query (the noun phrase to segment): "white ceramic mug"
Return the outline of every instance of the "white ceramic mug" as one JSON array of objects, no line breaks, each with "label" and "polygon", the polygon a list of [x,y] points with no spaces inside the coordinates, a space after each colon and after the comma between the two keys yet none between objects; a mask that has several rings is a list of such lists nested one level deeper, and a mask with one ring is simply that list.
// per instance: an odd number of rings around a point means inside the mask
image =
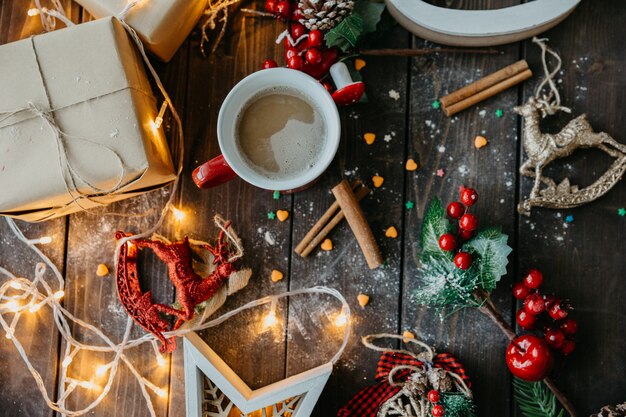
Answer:
[{"label": "white ceramic mug", "polygon": [[[238,176],[254,186],[269,190],[285,191],[301,189],[315,181],[328,167],[336,154],[339,145],[341,130],[338,110],[331,96],[321,83],[303,72],[285,68],[272,68],[256,72],[243,79],[229,92],[220,109],[217,126],[218,141],[222,154],[196,168],[191,176],[199,188],[209,188],[223,183]],[[319,139],[326,142],[317,161],[311,168],[291,178],[271,179],[256,170],[247,162],[237,144],[235,135],[239,116],[251,98],[260,92],[276,88],[284,88],[301,93],[301,98],[312,103],[320,111],[325,125],[326,137]]]}]

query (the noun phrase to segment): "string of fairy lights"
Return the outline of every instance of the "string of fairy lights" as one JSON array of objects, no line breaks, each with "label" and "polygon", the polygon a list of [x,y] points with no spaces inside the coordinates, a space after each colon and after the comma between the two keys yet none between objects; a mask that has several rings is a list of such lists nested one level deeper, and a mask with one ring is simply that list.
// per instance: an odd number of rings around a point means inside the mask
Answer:
[{"label": "string of fairy lights", "polygon": [[[12,218],[6,218],[7,224],[17,239],[33,251],[40,260],[35,266],[33,278],[19,277],[0,265],[0,275],[7,278],[0,286],[0,326],[4,332],[5,338],[13,344],[32,376],[41,394],[49,408],[68,417],[84,415],[99,405],[111,389],[120,366],[125,366],[137,381],[151,416],[157,417],[151,395],[167,399],[168,387],[158,386],[142,375],[127,354],[129,350],[145,344],[151,344],[157,366],[164,368],[168,365],[168,359],[159,352],[157,340],[151,333],[134,339],[130,335],[133,324],[131,317],[127,318],[121,342],[116,343],[98,327],[79,318],[62,306],[65,293],[65,279],[55,264],[40,250],[39,246],[53,243],[52,237],[27,238]],[[30,359],[18,335],[18,326],[25,316],[37,317],[42,308],[50,309],[56,329],[63,342],[56,397],[48,391],[45,381]],[[187,333],[203,330],[220,324],[243,311],[266,305],[270,306],[262,318],[263,330],[279,325],[281,321],[277,315],[277,306],[281,299],[302,295],[330,295],[339,301],[341,305],[339,312],[335,314],[332,325],[344,329],[343,342],[330,362],[335,363],[346,348],[350,332],[350,306],[339,291],[325,287],[312,287],[269,296],[252,301],[211,320],[205,318],[189,323],[178,330],[165,333],[166,337],[182,337]],[[170,196],[153,227],[142,233],[121,239],[117,244],[114,256],[116,264],[120,247],[135,239],[149,237],[162,225],[166,217],[171,214],[175,221],[181,223],[185,218],[185,209],[175,206],[174,202],[182,168],[183,152],[182,124],[165,89],[146,55],[142,44],[134,30],[121,21],[135,42],[148,68],[164,98],[158,114],[150,124],[155,132],[161,127],[168,106],[178,126],[178,134],[173,141],[178,151],[177,177],[171,188]],[[102,363],[91,363],[93,371],[91,378],[77,377],[84,369],[74,371],[72,365],[77,355],[86,352],[109,355],[110,359]],[[52,0],[56,10],[45,9],[35,0],[38,7],[28,10],[28,16],[40,16],[45,29],[54,26],[50,19],[58,18],[70,25],[58,0]],[[66,404],[73,393],[81,389],[97,394],[94,400],[89,401],[81,408],[73,409]],[[79,340],[76,334],[81,334],[80,339],[98,341],[89,343]],[[218,227],[225,231],[223,224],[218,222]],[[139,2],[130,2],[131,7]]]}]

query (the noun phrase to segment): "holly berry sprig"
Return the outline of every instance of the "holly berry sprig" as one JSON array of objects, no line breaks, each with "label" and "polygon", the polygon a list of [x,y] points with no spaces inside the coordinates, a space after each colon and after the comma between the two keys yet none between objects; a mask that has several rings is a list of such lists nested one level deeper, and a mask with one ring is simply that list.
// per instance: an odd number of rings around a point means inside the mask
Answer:
[{"label": "holly berry sprig", "polygon": [[431,409],[431,413],[433,417],[440,417],[444,416],[445,410],[442,404],[440,404],[440,395],[439,391],[433,389],[427,393],[427,397],[429,401],[432,405]]},{"label": "holly berry sprig", "polygon": [[439,238],[438,242],[441,249],[445,251],[457,251],[454,257],[454,263],[456,267],[465,270],[469,269],[473,263],[473,259],[470,253],[458,249],[458,242],[463,242],[472,238],[474,233],[478,227],[478,219],[473,215],[468,212],[469,208],[478,201],[478,193],[472,188],[461,187],[460,197],[461,202],[456,201],[449,204],[446,211],[448,216],[452,219],[458,220],[458,228],[456,236],[451,233],[442,234]]}]

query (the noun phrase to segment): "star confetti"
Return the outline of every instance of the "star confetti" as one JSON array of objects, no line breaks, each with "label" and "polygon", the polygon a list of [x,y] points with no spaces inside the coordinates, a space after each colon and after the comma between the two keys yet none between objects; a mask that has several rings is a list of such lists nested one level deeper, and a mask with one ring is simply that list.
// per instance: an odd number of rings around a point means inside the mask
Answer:
[{"label": "star confetti", "polygon": [[495,112],[496,117],[500,118],[503,117],[504,114],[503,110],[499,109],[498,108]]},{"label": "star confetti", "polygon": [[271,220],[274,220],[276,218],[276,214],[273,212],[271,211],[267,213],[267,218]]},{"label": "star confetti", "polygon": [[439,177],[443,177],[445,175],[445,171],[442,169],[437,169],[436,174]]},{"label": "star confetti", "polygon": [[626,209],[622,207],[617,210],[617,213],[618,215],[623,217],[626,216]]},{"label": "star confetti", "polygon": [[408,209],[413,209],[414,207],[414,202],[412,201],[408,201],[405,203],[405,207]]},{"label": "star confetti", "polygon": [[570,215],[567,215],[564,220],[565,220],[566,223],[572,223],[574,220],[574,216]]},{"label": "star confetti", "polygon": [[275,200],[279,200],[281,195],[279,191],[274,191],[273,194],[273,199]]},{"label": "star confetti", "polygon": [[434,109],[438,109],[440,108],[440,104],[439,100],[435,100],[434,102],[433,100],[432,107]]}]

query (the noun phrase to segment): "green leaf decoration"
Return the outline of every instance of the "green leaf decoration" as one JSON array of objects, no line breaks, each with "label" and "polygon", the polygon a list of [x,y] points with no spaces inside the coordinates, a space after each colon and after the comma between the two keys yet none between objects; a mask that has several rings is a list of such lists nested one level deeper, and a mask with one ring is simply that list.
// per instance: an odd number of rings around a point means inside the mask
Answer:
[{"label": "green leaf decoration", "polygon": [[429,206],[424,217],[420,237],[421,255],[422,261],[427,261],[427,257],[443,257],[452,261],[453,257],[451,252],[443,251],[439,246],[439,238],[442,234],[451,232],[452,228],[450,222],[446,217],[446,213],[439,199],[435,197]]},{"label": "green leaf decoration", "polygon": [[362,34],[375,32],[378,24],[381,19],[382,14],[385,9],[384,3],[378,3],[367,0],[357,0],[354,5],[353,14],[359,15],[362,19]]},{"label": "green leaf decoration", "polygon": [[482,231],[475,237],[466,243],[462,248],[471,254],[476,261],[474,263],[476,272],[478,276],[477,283],[478,286],[488,292],[493,291],[501,277],[507,274],[506,267],[508,263],[508,255],[512,252],[512,248],[507,245],[508,236],[501,233],[500,228],[493,227]]},{"label": "green leaf decoration", "polygon": [[361,16],[353,13],[345,18],[336,26],[323,36],[328,48],[335,46],[345,52],[349,49],[356,46],[358,38],[363,32],[363,20]]},{"label": "green leaf decoration", "polygon": [[520,409],[525,417],[564,417],[564,410],[557,408],[556,398],[543,382],[530,382],[522,380],[518,378],[514,378],[513,382],[514,390],[514,395]]},{"label": "green leaf decoration", "polygon": [[462,393],[458,392],[452,393],[441,393],[441,401],[445,411],[444,415],[447,417],[476,417],[476,406],[473,400]]}]

